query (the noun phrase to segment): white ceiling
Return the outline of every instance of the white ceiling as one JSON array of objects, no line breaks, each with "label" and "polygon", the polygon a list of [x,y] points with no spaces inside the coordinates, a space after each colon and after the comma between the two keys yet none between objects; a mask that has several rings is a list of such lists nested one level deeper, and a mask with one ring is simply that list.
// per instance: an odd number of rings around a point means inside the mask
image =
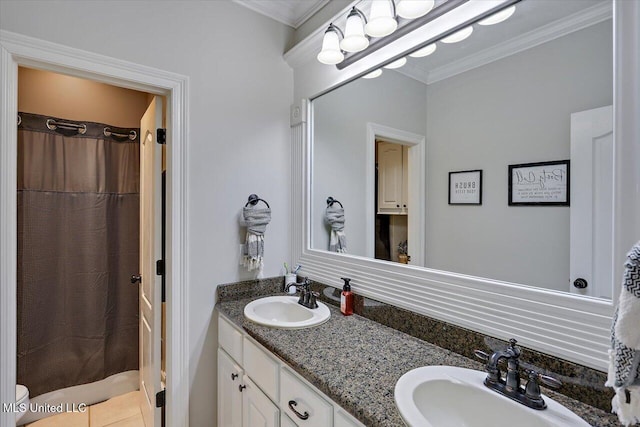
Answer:
[{"label": "white ceiling", "polygon": [[310,17],[331,0],[232,0],[236,3],[252,10],[296,29]]}]

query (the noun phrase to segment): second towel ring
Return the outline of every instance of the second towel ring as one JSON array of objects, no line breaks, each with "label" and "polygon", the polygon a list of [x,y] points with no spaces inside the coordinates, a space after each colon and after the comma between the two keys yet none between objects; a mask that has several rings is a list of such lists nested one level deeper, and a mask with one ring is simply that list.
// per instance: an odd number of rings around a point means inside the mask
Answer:
[{"label": "second towel ring", "polygon": [[251,194],[248,198],[248,202],[245,205],[245,207],[248,207],[250,205],[254,206],[260,201],[262,201],[270,210],[270,207],[268,203],[264,200],[260,198],[255,194]]},{"label": "second towel ring", "polygon": [[342,207],[340,208],[344,208],[341,202],[335,199],[331,196],[329,196],[326,201],[328,207],[332,206],[335,203],[339,204]]}]

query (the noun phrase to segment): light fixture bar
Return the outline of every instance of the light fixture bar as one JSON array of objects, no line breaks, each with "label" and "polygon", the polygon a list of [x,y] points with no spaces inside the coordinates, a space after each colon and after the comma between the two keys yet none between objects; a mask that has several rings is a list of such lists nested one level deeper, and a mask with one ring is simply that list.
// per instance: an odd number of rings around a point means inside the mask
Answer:
[{"label": "light fixture bar", "polygon": [[[347,55],[344,60],[336,65],[337,69],[341,70],[374,52],[380,49],[433,20],[471,0],[450,0],[432,9],[428,14],[413,20],[412,20],[401,26],[392,34],[386,37],[373,40],[366,50]],[[460,30],[511,6],[523,0],[509,0],[501,4],[436,36],[414,47],[416,50],[438,41]],[[393,62],[407,55],[407,52],[403,52],[390,59],[380,66]]]}]

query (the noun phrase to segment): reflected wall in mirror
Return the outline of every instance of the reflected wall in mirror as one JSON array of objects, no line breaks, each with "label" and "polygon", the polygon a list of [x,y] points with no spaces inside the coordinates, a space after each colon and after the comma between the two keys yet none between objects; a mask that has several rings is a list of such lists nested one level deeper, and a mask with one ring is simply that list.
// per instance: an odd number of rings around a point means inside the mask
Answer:
[{"label": "reflected wall in mirror", "polygon": [[[610,2],[595,0],[522,0],[509,20],[490,26],[475,25],[472,36],[456,44],[436,43],[437,50],[425,58],[410,58],[404,68],[385,70],[377,79],[357,79],[313,100],[311,221],[312,249],[327,250],[331,231],[325,220],[326,198],[332,196],[344,204],[348,254],[381,259],[397,260],[399,242],[392,239],[395,224],[407,222],[408,264],[525,285],[604,298],[612,298],[611,247],[601,243],[610,239],[613,139],[611,130],[613,93],[613,37]],[[508,206],[508,165],[564,160],[570,160],[571,195],[570,206]],[[409,169],[405,196],[400,183],[394,197],[404,197],[395,212],[380,210],[382,185],[394,187],[394,181],[382,181],[381,161],[376,162],[376,141],[406,147],[404,166]],[[482,169],[482,205],[448,205],[448,172]],[[573,282],[580,278],[589,284],[586,288],[576,288]],[[532,177],[542,189],[545,181]],[[386,256],[375,248],[386,247]],[[417,141],[424,137],[423,150]]]}]

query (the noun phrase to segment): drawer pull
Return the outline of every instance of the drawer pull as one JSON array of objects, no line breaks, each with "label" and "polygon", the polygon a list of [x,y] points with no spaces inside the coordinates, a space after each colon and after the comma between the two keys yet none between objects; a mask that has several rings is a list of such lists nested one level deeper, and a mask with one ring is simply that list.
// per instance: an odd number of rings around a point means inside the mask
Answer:
[{"label": "drawer pull", "polygon": [[239,375],[236,373],[231,373],[231,378],[233,382]]},{"label": "drawer pull", "polygon": [[297,402],[294,400],[290,400],[288,403],[289,409],[294,412],[297,417],[302,420],[306,420],[309,418],[309,414],[306,410],[303,414],[299,413],[294,407],[297,406]]},{"label": "drawer pull", "polygon": [[239,387],[238,388],[241,393],[243,390],[244,389],[246,389],[246,385],[239,385]]}]

